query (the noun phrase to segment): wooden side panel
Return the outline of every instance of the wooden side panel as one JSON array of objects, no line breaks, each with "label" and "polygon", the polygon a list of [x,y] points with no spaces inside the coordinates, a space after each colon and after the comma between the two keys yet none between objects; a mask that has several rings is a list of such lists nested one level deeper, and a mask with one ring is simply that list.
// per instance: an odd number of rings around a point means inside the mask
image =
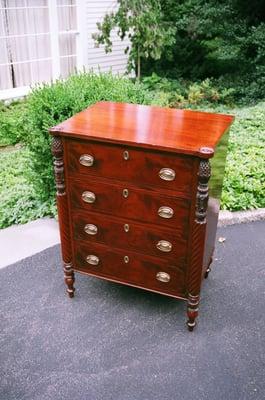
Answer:
[{"label": "wooden side panel", "polygon": [[222,138],[215,150],[215,156],[210,160],[211,166],[211,178],[209,182],[209,197],[207,213],[207,217],[206,236],[204,252],[203,268],[203,272],[205,272],[211,263],[215,245],[216,233],[219,213],[220,207],[220,202],[223,182],[225,170],[225,164],[228,146],[229,134],[229,130]]}]

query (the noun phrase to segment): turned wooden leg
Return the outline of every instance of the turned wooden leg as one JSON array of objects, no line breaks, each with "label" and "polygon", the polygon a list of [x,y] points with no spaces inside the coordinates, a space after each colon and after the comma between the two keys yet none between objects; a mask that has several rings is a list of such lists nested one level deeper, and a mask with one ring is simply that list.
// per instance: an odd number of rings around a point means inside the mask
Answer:
[{"label": "turned wooden leg", "polygon": [[71,263],[65,263],[64,266],[64,280],[67,287],[67,289],[66,290],[70,298],[73,298],[75,289],[74,286],[75,278],[73,269]]},{"label": "turned wooden leg", "polygon": [[198,315],[199,297],[199,295],[195,296],[194,296],[190,294],[188,295],[187,314],[188,318],[187,322],[187,326],[189,331],[193,331],[193,330],[196,325],[196,319]]},{"label": "turned wooden leg", "polygon": [[213,259],[211,256],[210,261],[204,275],[204,278],[207,279],[209,274],[211,271],[211,266]]}]

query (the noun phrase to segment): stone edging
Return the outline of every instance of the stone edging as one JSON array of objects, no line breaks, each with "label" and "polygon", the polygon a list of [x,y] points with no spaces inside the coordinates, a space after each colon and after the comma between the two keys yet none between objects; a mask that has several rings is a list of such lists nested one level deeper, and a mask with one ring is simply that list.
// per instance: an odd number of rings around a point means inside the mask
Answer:
[{"label": "stone edging", "polygon": [[237,224],[251,222],[261,220],[265,220],[265,208],[259,208],[259,209],[243,211],[238,211],[234,212],[228,211],[220,211],[219,215],[218,226],[219,227],[220,227]]}]

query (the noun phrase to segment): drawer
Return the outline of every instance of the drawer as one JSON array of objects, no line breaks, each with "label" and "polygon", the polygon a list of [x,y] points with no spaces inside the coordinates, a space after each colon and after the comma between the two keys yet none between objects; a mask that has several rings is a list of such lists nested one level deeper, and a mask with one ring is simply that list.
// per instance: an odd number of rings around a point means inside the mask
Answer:
[{"label": "drawer", "polygon": [[78,141],[66,140],[67,154],[67,163],[70,174],[87,174],[95,176],[130,182],[138,186],[145,187],[153,186],[158,188],[177,191],[187,193],[191,193],[191,187],[193,164],[193,159],[190,157],[160,152],[150,151],[123,146]]},{"label": "drawer", "polygon": [[182,233],[183,235],[187,234],[189,214],[189,201],[185,199],[181,199],[174,196],[169,196],[161,195],[157,192],[144,190],[130,186],[114,184],[92,180],[90,177],[82,180],[77,180],[70,179],[68,183],[72,209],[81,209],[98,212],[140,221],[141,222],[147,222],[174,228]]},{"label": "drawer", "polygon": [[185,264],[178,266],[172,264],[166,263],[158,259],[145,256],[132,252],[122,251],[105,246],[93,243],[84,244],[75,242],[74,247],[74,269],[83,272],[94,275],[98,277],[102,277],[119,282],[126,283],[140,287],[173,295],[185,297]]},{"label": "drawer", "polygon": [[143,225],[127,219],[119,219],[104,215],[99,215],[95,213],[83,212],[74,212],[72,218],[72,224],[74,235],[74,239],[78,241],[95,242],[104,244],[116,248],[126,249],[158,257],[162,259],[175,261],[185,260],[187,241],[179,234],[174,230],[164,229],[158,228],[153,225]]}]

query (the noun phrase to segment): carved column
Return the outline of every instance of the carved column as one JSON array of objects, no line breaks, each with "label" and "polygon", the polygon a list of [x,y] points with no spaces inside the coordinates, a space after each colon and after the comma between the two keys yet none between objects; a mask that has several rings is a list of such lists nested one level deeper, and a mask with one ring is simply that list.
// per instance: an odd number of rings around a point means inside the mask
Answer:
[{"label": "carved column", "polygon": [[54,168],[56,187],[57,204],[59,224],[60,232],[62,255],[64,267],[64,277],[65,283],[67,287],[67,292],[69,297],[73,297],[75,289],[74,284],[75,279],[72,264],[71,246],[70,237],[70,233],[67,198],[66,190],[65,185],[64,166],[63,153],[63,146],[62,139],[58,136],[53,136],[52,141],[52,153],[54,157]]},{"label": "carved column", "polygon": [[191,252],[188,279],[188,301],[187,312],[188,318],[187,325],[189,330],[192,331],[196,324],[196,318],[198,315],[199,300],[203,262],[203,255],[205,239],[207,206],[208,202],[208,184],[211,174],[211,167],[208,159],[200,159],[198,171],[198,182],[196,198],[195,213],[195,219],[193,223],[191,235]]}]

